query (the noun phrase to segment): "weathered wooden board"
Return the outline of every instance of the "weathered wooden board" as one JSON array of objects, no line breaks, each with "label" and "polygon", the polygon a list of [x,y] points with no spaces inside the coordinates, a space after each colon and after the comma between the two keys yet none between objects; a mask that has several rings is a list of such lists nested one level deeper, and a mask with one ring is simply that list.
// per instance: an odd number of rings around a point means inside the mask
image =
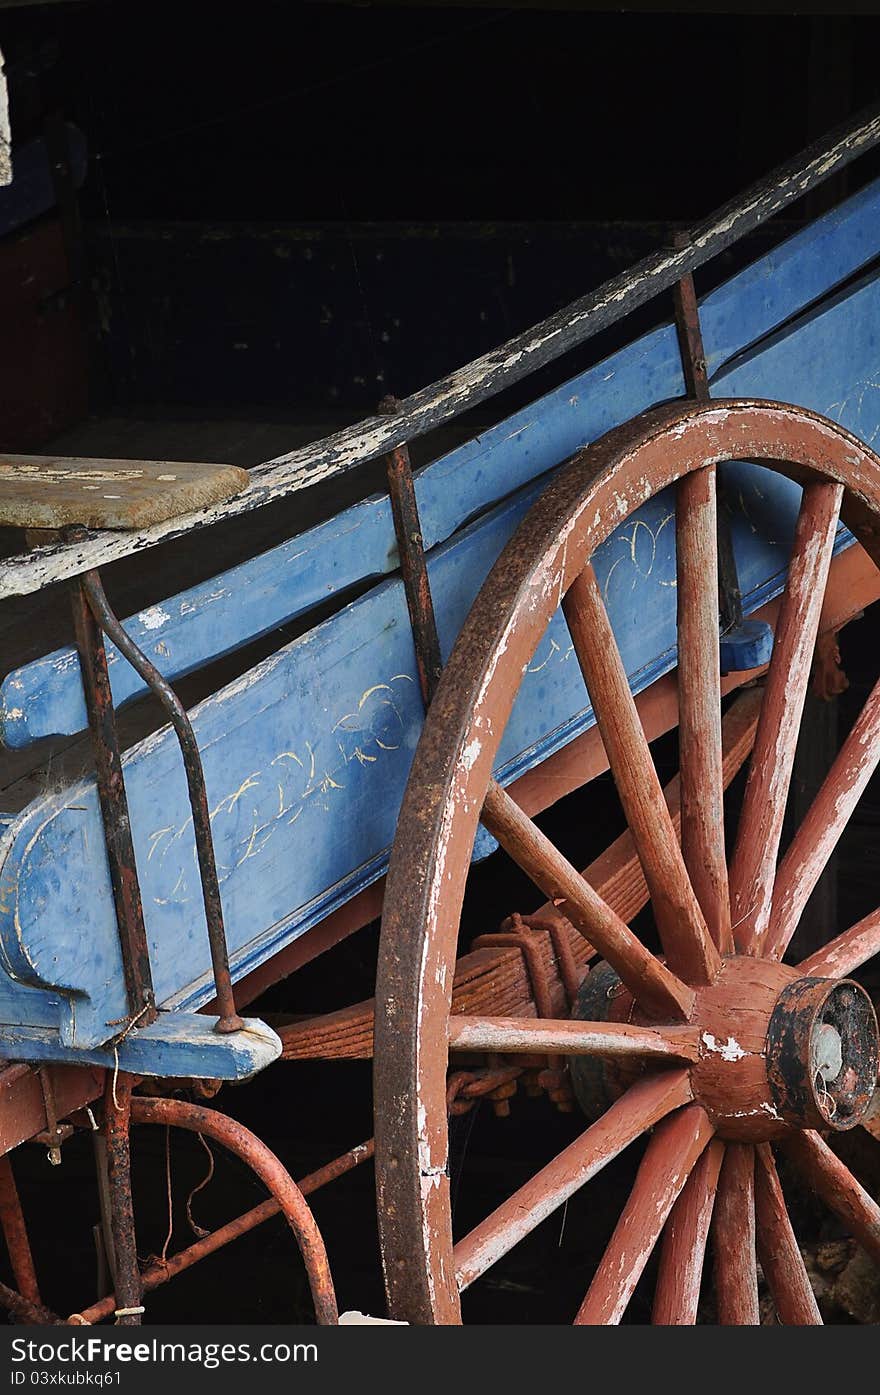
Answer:
[{"label": "weathered wooden board", "polygon": [[125,530],[142,529],[228,500],[245,489],[250,479],[247,471],[234,466],[210,463],[92,459],[0,454],[0,524],[21,529],[58,529],[75,523],[90,528]]},{"label": "weathered wooden board", "polygon": [[[247,1079],[280,1057],[282,1044],[274,1030],[258,1019],[245,1018],[243,1028],[235,1033],[218,1033],[213,1029],[218,1018],[207,1015],[181,1012],[160,1012],[155,1022],[130,1033],[114,1047],[80,1048],[73,1053],[76,1063],[146,1075],[238,1081]],[[57,1024],[52,1028],[4,1024],[0,1037],[3,1058],[39,1062],[56,1062],[71,1057],[70,1048],[60,1047]]]},{"label": "weathered wooden board", "polygon": [[[163,674],[179,677],[277,627],[357,582],[388,573],[398,565],[388,498],[376,495],[352,507],[337,518],[177,596],[162,601],[126,621],[126,627]],[[427,548],[447,539],[468,518],[544,472],[589,441],[654,402],[684,393],[676,336],[670,327],[661,327],[419,472],[416,487]],[[704,344],[711,372],[787,320],[880,252],[880,184],[879,180],[717,289],[701,304]],[[68,647],[8,676],[0,689],[0,735],[7,746],[20,747],[44,736],[76,733],[87,725],[75,651]],[[117,705],[143,692],[141,680],[109,645],[110,678]]]},{"label": "weathered wooden board", "polygon": [[[629,270],[501,346],[406,399],[399,415],[371,418],[301,450],[294,451],[251,471],[251,486],[243,499],[129,536],[123,541],[109,533],[98,534],[75,546],[42,548],[27,557],[9,559],[0,573],[0,597],[31,592],[56,581],[156,545],[163,540],[264,505],[346,471],[400,443],[422,435],[522,379],[642,305],[818,185],[880,140],[880,111],[865,112],[777,169],[690,230],[690,239],[680,249],[655,251]],[[628,415],[649,404],[643,401],[631,404]],[[837,283],[828,279],[825,290]]]}]

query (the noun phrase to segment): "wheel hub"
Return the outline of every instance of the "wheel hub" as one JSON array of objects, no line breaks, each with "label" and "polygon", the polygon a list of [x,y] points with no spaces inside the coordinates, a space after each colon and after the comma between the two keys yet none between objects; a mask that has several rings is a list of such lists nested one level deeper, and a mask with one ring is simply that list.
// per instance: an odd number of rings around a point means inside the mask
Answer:
[{"label": "wheel hub", "polygon": [[[870,998],[856,981],[800,977],[790,966],[746,956],[727,957],[715,983],[698,991],[691,1021],[700,1028],[700,1056],[690,1069],[694,1098],[706,1109],[721,1138],[753,1143],[772,1140],[794,1130],[810,1128],[845,1130],[855,1126],[867,1110],[876,1084],[878,1064],[878,1024]],[[570,1063],[575,1092],[583,1110],[593,1119],[632,1082],[632,1066],[582,1057]],[[574,1015],[585,1020],[645,1021],[615,973],[604,963],[587,976]]]}]

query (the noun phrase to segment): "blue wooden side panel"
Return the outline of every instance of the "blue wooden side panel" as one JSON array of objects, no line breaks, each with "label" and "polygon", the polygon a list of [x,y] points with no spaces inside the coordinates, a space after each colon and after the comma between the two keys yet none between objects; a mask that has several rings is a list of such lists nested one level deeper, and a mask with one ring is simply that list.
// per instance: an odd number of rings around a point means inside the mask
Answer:
[{"label": "blue wooden side panel", "polygon": [[792,345],[802,332],[797,322],[765,340],[758,350],[744,354],[727,366],[712,382],[713,396],[765,395],[819,410],[844,426],[875,449],[880,435],[880,273],[874,272],[814,309],[808,331],[817,348],[815,354],[792,353]]},{"label": "blue wooden side panel", "polygon": [[[286,622],[360,580],[386,574],[398,565],[388,498],[378,495],[346,510],[342,515],[195,588],[150,607],[125,625],[163,673],[178,677]],[[430,548],[449,537],[466,519],[542,474],[592,439],[657,401],[683,394],[684,387],[674,331],[663,326],[419,472],[416,484],[426,545]],[[880,254],[880,184],[879,180],[723,284],[701,303],[704,343],[712,372]],[[84,729],[86,718],[75,651],[68,647],[9,675],[0,688],[0,734],[6,746],[19,747],[46,735],[68,734]],[[141,680],[109,645],[111,684],[118,705],[143,691]]]}]

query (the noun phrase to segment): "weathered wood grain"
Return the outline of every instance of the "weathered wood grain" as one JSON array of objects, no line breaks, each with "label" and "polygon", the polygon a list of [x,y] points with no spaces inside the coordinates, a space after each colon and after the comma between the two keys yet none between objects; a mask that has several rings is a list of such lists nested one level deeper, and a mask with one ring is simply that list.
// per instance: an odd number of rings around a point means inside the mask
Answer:
[{"label": "weathered wood grain", "polygon": [[822,1325],[822,1319],[797,1240],[792,1227],[771,1149],[768,1144],[759,1144],[755,1151],[755,1192],[757,1253],[780,1320],[785,1325]]},{"label": "weathered wood grain", "polygon": [[728,878],[725,850],[722,767],[720,650],[718,608],[718,561],[715,468],[710,468],[683,478],[676,487],[677,605],[679,691],[679,755],[681,778],[681,841],[684,864],[708,928],[719,951],[728,952],[732,948]]},{"label": "weathered wood grain", "polygon": [[818,1133],[809,1130],[799,1132],[784,1144],[785,1150],[815,1192],[829,1209],[840,1219],[847,1230],[864,1248],[876,1262],[880,1263],[880,1207]]},{"label": "weathered wood grain", "polygon": [[693,1103],[660,1122],[655,1129],[641,1163],[631,1192],[575,1320],[576,1325],[606,1325],[619,1323],[670,1213],[696,1162],[712,1138],[714,1130],[707,1116],[697,1103]]},{"label": "weathered wood grain", "polygon": [[564,903],[566,917],[612,966],[646,1012],[653,1012],[662,1019],[687,1020],[695,998],[692,991],[651,952],[613,911],[500,786],[491,784],[483,808],[482,819],[504,849],[544,893],[555,901]]},{"label": "weathered wood grain", "polygon": [[697,1161],[669,1216],[663,1235],[651,1322],[656,1325],[692,1325],[696,1322],[708,1236],[725,1144],[717,1138],[712,1140]]},{"label": "weathered wood grain", "polygon": [[722,1325],[760,1325],[757,1273],[754,1193],[754,1148],[750,1145],[732,1141],[726,1145],[719,1181],[712,1224],[714,1280],[718,1322]]},{"label": "weathered wood grain", "polygon": [[697,1028],[687,1026],[650,1028],[624,1023],[590,1022],[567,1018],[531,1020],[527,1018],[461,1015],[452,1017],[449,1024],[449,1051],[514,1053],[547,1051],[563,1054],[635,1057],[696,1061],[700,1052],[700,1034]]},{"label": "weathered wood grain", "polygon": [[803,976],[846,978],[880,952],[880,908],[833,939],[797,966]]},{"label": "weathered wood grain", "polygon": [[734,939],[742,952],[755,952],[761,945],[769,922],[774,876],[794,755],[836,532],[843,489],[834,483],[814,483],[804,489],[787,585],[776,631],[761,716],[744,797],[730,875]]},{"label": "weathered wood grain", "polygon": [[672,1069],[636,1083],[594,1124],[529,1180],[453,1248],[456,1276],[460,1290],[464,1290],[638,1137],[671,1112],[690,1102],[691,1096],[686,1071]]},{"label": "weathered wood grain", "polygon": [[[711,982],[720,967],[720,958],[687,875],[682,854],[630,690],[594,570],[589,564],[575,581],[563,601],[563,610],[600,730],[619,797],[650,892],[653,911],[669,968],[690,984]],[[720,777],[720,728],[719,724],[718,759]]]},{"label": "weathered wood grain", "polygon": [[148,528],[197,510],[219,505],[242,493],[250,482],[248,472],[235,466],[190,462],[94,459],[0,454],[0,524],[21,529],[59,529],[76,523],[87,528],[131,531]]},{"label": "weathered wood grain", "polygon": [[776,875],[770,921],[764,943],[764,953],[782,957],[794,933],[809,898],[880,760],[880,685],[878,681],[834,760],[807,813],[785,853]]}]

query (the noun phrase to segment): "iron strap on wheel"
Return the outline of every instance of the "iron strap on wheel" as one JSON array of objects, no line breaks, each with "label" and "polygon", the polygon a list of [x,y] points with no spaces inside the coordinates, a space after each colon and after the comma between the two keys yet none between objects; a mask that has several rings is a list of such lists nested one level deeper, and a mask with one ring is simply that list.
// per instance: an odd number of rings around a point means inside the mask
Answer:
[{"label": "iron strap on wheel", "polygon": [[55,544],[6,560],[0,575],[0,597],[24,594],[219,521],[241,515],[351,469],[422,436],[489,399],[582,344],[660,294],[823,183],[880,142],[880,107],[874,105],[766,176],[690,230],[681,250],[659,249],[608,282],[485,355],[403,400],[398,413],[373,417],[252,469],[246,491],[225,504],[126,535],[93,532],[77,545]]}]

